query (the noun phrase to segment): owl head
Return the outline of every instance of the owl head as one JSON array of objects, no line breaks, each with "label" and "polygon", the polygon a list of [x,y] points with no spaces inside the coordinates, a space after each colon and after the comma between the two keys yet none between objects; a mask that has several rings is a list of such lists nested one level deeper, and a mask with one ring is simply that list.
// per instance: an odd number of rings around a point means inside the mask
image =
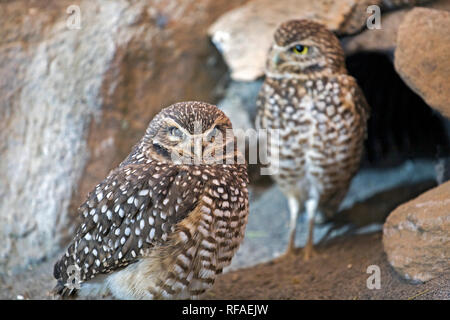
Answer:
[{"label": "owl head", "polygon": [[280,78],[287,77],[307,78],[313,75],[331,73],[346,73],[344,54],[339,41],[336,36],[323,25],[309,20],[290,20],[280,25],[274,35],[274,42],[270,48],[266,65],[266,71],[267,75]]},{"label": "owl head", "polygon": [[235,151],[234,137],[230,120],[224,113],[215,106],[203,102],[189,101],[174,104],[164,109],[158,114],[154,118],[149,125],[145,135],[143,139],[143,143],[148,146],[149,157],[164,162],[171,162],[179,164],[192,164],[224,163],[225,158],[235,156]]}]

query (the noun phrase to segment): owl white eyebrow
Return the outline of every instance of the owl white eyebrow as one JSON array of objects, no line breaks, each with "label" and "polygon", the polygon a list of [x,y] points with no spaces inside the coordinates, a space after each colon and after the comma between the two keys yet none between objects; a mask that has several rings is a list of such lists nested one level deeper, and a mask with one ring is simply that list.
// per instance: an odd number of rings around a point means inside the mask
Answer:
[{"label": "owl white eyebrow", "polygon": [[286,49],[286,46],[278,46],[277,44],[273,44],[272,48],[277,50],[281,50],[279,51]]},{"label": "owl white eyebrow", "polygon": [[217,118],[207,131],[204,132],[203,135],[207,136],[210,132],[216,128],[219,123],[220,125],[220,120],[224,120],[222,119],[224,118],[221,117]]},{"label": "owl white eyebrow", "polygon": [[172,119],[170,118],[164,118],[164,120],[168,126],[172,126],[176,127],[186,135],[190,135],[191,134],[178,123]]},{"label": "owl white eyebrow", "polygon": [[189,132],[189,136],[194,139],[198,137],[205,137],[213,130],[215,126],[212,127],[206,131],[200,134],[190,134]]},{"label": "owl white eyebrow", "polygon": [[206,131],[201,134],[195,135],[191,135],[191,137],[194,137],[192,138],[199,136],[207,136],[210,132],[216,128],[216,126],[221,122],[218,120],[222,120],[222,118],[218,117],[220,118],[217,118],[207,131]]},{"label": "owl white eyebrow", "polygon": [[181,125],[172,119],[170,118],[164,118],[164,120],[168,126],[174,126],[181,130],[184,134],[192,138],[194,138],[198,136],[206,136],[215,128],[217,124],[219,119],[216,120],[210,128],[206,131],[198,135],[192,134],[181,126]]},{"label": "owl white eyebrow", "polygon": [[201,135],[207,136],[211,131],[215,129],[216,125],[217,125],[215,121],[212,126],[206,131]]}]

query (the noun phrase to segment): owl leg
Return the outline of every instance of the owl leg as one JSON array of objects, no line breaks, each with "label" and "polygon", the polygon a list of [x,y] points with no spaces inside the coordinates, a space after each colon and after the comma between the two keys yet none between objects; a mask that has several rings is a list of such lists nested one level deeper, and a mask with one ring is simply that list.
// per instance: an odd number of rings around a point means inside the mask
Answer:
[{"label": "owl leg", "polygon": [[313,246],[314,240],[313,234],[314,230],[315,216],[317,211],[318,201],[315,199],[308,199],[305,204],[308,223],[308,237],[306,245],[304,249],[304,260],[308,260],[315,254]]},{"label": "owl leg", "polygon": [[296,227],[298,218],[299,208],[299,201],[294,197],[289,197],[288,200],[288,204],[290,213],[290,217],[289,238],[289,242],[286,254],[291,254],[295,252],[295,243]]}]

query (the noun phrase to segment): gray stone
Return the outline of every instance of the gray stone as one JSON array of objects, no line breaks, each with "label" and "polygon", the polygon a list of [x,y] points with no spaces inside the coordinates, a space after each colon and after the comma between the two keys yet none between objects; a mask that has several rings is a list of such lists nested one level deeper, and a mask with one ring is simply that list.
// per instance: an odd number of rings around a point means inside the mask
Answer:
[{"label": "gray stone", "polygon": [[[97,14],[89,4],[84,11],[83,40],[80,44],[81,31],[68,29],[63,19],[52,25],[52,31],[42,30],[40,42],[3,42],[0,48],[2,81],[0,91],[3,103],[1,110],[0,151],[2,160],[0,164],[0,244],[0,269],[36,261],[55,251],[62,236],[61,227],[67,225],[67,212],[74,188],[83,171],[87,156],[86,132],[90,119],[100,111],[101,102],[100,97],[103,76],[114,56],[115,38],[120,37],[120,28],[135,16],[136,12],[130,11],[123,16],[120,11],[126,7],[125,3],[116,2],[106,6]],[[24,29],[32,27],[31,19],[36,19],[34,23],[44,23],[40,17],[23,17]],[[7,22],[9,11],[3,11],[0,20]],[[103,23],[86,24],[97,19]]]}]

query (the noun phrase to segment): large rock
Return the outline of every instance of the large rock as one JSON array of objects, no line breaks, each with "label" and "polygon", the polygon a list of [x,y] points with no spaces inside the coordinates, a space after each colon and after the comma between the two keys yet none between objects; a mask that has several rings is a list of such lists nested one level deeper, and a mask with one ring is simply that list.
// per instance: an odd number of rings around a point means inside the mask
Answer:
[{"label": "large rock", "polygon": [[450,25],[450,12],[441,10],[436,10],[424,8],[413,8],[405,17],[399,28],[397,42],[397,47],[395,53],[395,68],[405,82],[432,107],[441,112],[445,116],[450,117],[450,54],[450,35],[449,31]]},{"label": "large rock", "polygon": [[384,225],[383,232],[383,244],[390,264],[406,279],[423,282],[432,279],[441,275],[450,273],[450,182],[447,182],[421,195],[415,199],[399,207],[390,214]]},{"label": "large rock", "polygon": [[[192,99],[211,101],[215,99],[214,88],[226,70],[209,42],[206,32],[208,26],[221,14],[246,1],[242,0],[159,1],[97,0],[27,1],[6,1],[0,4],[0,219],[0,272],[40,260],[57,250],[64,237],[71,235],[75,210],[89,191],[107,175],[108,171],[118,164],[144,132],[149,121],[161,108],[176,101]],[[70,5],[77,5],[81,10],[80,29],[68,28],[67,22],[76,21],[74,12],[70,18],[66,11]]]}]

